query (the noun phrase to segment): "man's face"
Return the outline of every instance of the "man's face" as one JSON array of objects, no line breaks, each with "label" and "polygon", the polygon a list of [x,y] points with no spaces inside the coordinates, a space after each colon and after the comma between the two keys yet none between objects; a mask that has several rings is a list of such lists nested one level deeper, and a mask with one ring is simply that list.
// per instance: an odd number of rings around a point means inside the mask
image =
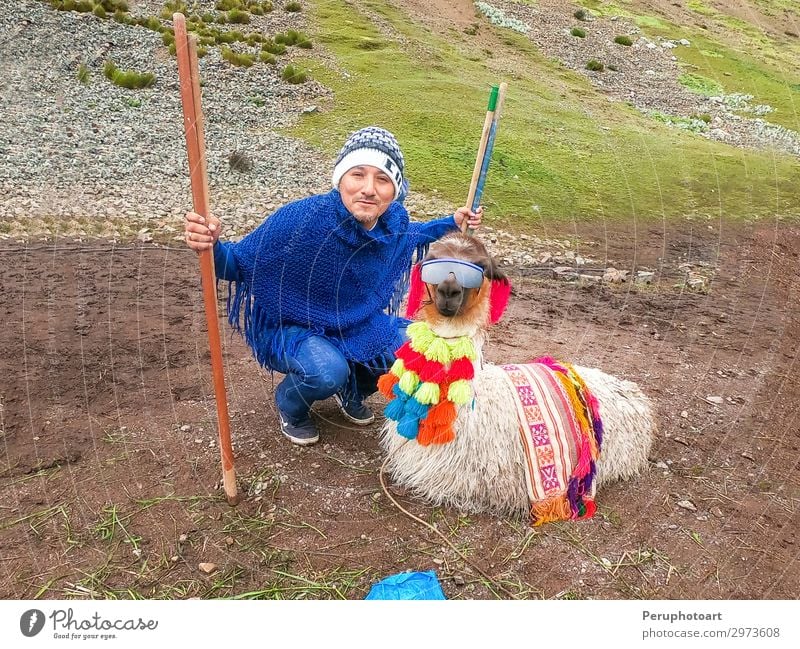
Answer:
[{"label": "man's face", "polygon": [[339,184],[339,189],[344,205],[357,221],[368,228],[372,227],[379,217],[386,211],[394,197],[395,190],[392,181],[386,173],[376,167],[363,165],[352,168],[343,175]]}]

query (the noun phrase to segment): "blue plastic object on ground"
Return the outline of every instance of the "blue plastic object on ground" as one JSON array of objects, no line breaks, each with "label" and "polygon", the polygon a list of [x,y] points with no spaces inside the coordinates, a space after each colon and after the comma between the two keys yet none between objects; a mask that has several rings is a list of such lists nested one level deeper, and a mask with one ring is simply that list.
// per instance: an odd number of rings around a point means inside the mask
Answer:
[{"label": "blue plastic object on ground", "polygon": [[425,572],[405,572],[390,576],[373,585],[365,600],[442,600],[446,599],[434,570]]}]

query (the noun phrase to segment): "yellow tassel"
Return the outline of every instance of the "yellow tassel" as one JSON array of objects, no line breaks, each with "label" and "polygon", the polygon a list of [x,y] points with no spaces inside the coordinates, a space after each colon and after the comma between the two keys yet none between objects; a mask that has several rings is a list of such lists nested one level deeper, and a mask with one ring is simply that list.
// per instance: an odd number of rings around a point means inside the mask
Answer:
[{"label": "yellow tassel", "polygon": [[575,416],[582,434],[590,437],[594,437],[590,422],[587,418],[587,414],[586,409],[578,396],[575,383],[568,377],[559,372],[554,372],[562,384],[571,404],[573,412]]},{"label": "yellow tassel", "polygon": [[444,365],[450,362],[451,357],[449,348],[444,339],[436,337],[427,348],[424,353],[426,359],[432,361],[436,361]]},{"label": "yellow tassel", "polygon": [[414,394],[414,397],[419,403],[432,405],[438,403],[440,395],[440,389],[438,384],[430,382],[426,382],[421,384]]},{"label": "yellow tassel", "polygon": [[451,358],[456,359],[466,357],[472,360],[476,360],[477,357],[473,341],[469,337],[463,336],[452,341],[448,341],[448,345],[450,350]]},{"label": "yellow tassel", "polygon": [[433,341],[437,339],[436,335],[431,331],[427,323],[421,322],[414,322],[407,327],[407,335],[409,336],[411,347],[414,351],[420,354],[424,354]]},{"label": "yellow tassel", "polygon": [[398,358],[393,364],[389,371],[399,378],[401,377],[405,371],[404,363],[402,359]]},{"label": "yellow tassel", "polygon": [[464,405],[470,402],[472,398],[472,392],[470,382],[462,379],[454,382],[448,387],[447,394],[447,399],[457,405]]},{"label": "yellow tassel", "polygon": [[406,371],[400,379],[399,384],[402,391],[409,395],[413,395],[419,383],[419,376],[414,372],[410,371]]}]

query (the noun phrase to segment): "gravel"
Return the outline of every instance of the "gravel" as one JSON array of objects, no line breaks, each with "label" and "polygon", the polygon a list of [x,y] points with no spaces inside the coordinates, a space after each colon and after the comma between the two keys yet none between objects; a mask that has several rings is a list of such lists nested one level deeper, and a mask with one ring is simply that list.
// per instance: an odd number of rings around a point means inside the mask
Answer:
[{"label": "gravel", "polygon": [[[0,220],[23,221],[18,228],[62,228],[75,236],[103,221],[109,234],[136,229],[155,219],[158,227],[180,228],[182,216],[191,203],[176,63],[156,32],[70,11],[56,11],[39,0],[20,0],[0,3],[0,190]],[[209,48],[208,55],[200,59],[208,173],[213,212],[224,217],[228,235],[239,233],[284,201],[328,188],[331,161],[301,141],[276,133],[276,129],[292,125],[302,113],[331,93],[315,81],[293,86],[280,80],[280,65],[237,68],[222,60],[218,48]],[[110,83],[101,70],[109,57],[121,68],[155,73],[156,81],[152,88],[131,91]],[[277,11],[255,18],[250,26],[272,35],[289,27],[301,27],[302,14]],[[227,159],[234,150],[246,151],[255,165],[251,173],[242,174],[231,170]],[[131,15],[156,15],[163,2],[131,2]],[[78,65],[83,62],[90,69],[90,82],[85,86],[77,80]]]}]

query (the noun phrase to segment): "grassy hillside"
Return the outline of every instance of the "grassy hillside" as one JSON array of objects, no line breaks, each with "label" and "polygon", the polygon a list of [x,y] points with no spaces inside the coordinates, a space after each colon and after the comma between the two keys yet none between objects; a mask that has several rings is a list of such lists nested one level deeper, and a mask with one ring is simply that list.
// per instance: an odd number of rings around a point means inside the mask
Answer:
[{"label": "grassy hillside", "polygon": [[[333,154],[347,133],[366,124],[380,124],[396,133],[405,151],[412,189],[439,194],[460,205],[467,193],[490,86],[504,80],[511,84],[484,198],[495,217],[517,225],[533,219],[645,218],[656,219],[686,216],[736,219],[791,217],[798,212],[799,161],[772,153],[738,149],[659,124],[620,102],[610,102],[583,77],[540,55],[527,38],[511,30],[492,27],[482,18],[481,31],[494,39],[490,49],[461,33],[434,34],[385,1],[374,0],[352,3],[326,0],[312,2],[317,39],[336,56],[338,70],[307,60],[314,76],[336,93],[331,109],[305,117],[296,132]],[[786,126],[795,126],[790,108],[796,95],[783,93],[783,79],[768,82],[765,64],[738,51],[735,58],[725,49],[722,58],[731,77],[703,70],[706,76],[720,77],[727,92],[749,87],[744,70],[756,68],[765,99],[778,104]],[[674,28],[661,19],[654,19],[651,30],[669,30]],[[721,59],[706,56],[692,65],[709,64]],[[721,53],[722,44],[709,42],[706,47]],[[697,36],[688,29],[669,37]],[[381,18],[382,31],[375,26],[374,15]]]}]

